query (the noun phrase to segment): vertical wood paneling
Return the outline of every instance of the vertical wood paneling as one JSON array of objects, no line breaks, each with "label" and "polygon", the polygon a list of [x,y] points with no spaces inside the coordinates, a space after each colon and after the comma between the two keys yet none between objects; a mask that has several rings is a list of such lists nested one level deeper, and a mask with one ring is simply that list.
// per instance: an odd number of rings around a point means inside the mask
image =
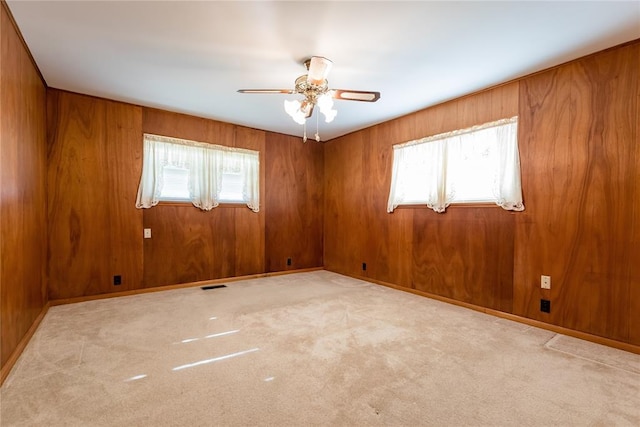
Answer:
[{"label": "vertical wood paneling", "polygon": [[[266,135],[266,146],[265,150],[266,170],[265,223],[265,259],[267,271],[280,271],[288,269],[319,267],[323,265],[323,176],[324,154],[323,145],[312,141],[303,144],[301,138],[271,133]],[[287,258],[291,258],[291,266],[286,265]]]},{"label": "vertical wood paneling", "polygon": [[[555,140],[556,125],[558,117],[556,111],[558,68],[520,81],[519,146],[521,161],[521,172],[525,211],[520,213],[516,219],[514,266],[514,314],[550,322],[550,314],[539,314],[539,298],[550,299],[550,291],[540,290],[540,274],[550,275],[551,260],[545,259],[542,253],[533,249],[529,242],[547,242],[539,233],[540,227],[533,221],[546,221],[539,216],[554,203],[564,204],[571,201],[564,201],[555,194],[564,188],[560,180],[555,180],[553,172],[553,150],[546,146]],[[550,229],[552,235],[562,232],[562,225]],[[570,166],[566,165],[557,172],[564,173],[571,173]],[[561,278],[555,275],[555,281],[560,282]],[[551,221],[547,220],[547,224],[552,225]],[[559,253],[564,248],[558,248]],[[551,287],[555,292],[556,286]]]},{"label": "vertical wood paneling", "polygon": [[260,151],[260,211],[256,213],[247,208],[235,208],[235,276],[240,276],[265,272],[265,212],[266,208],[265,199],[265,137],[265,132],[247,128],[237,127],[235,140],[237,147]]},{"label": "vertical wood paneling", "polygon": [[230,124],[167,111],[150,108],[143,108],[143,132],[148,133],[210,143],[228,146],[235,146],[235,126]]},{"label": "vertical wood paneling", "polygon": [[632,210],[614,208],[625,205],[634,192],[635,146],[624,142],[632,140],[632,129],[635,125],[636,106],[632,97],[622,102],[637,86],[637,72],[628,67],[630,58],[623,48],[574,63],[575,72],[571,81],[572,103],[577,110],[571,136],[585,142],[586,158],[581,186],[571,186],[577,197],[576,234],[566,265],[566,286],[561,287],[558,302],[562,315],[562,324],[571,328],[617,339],[628,340],[629,318],[622,314],[628,312],[629,276],[632,259],[640,259],[640,254],[630,246],[628,227],[632,225]]},{"label": "vertical wood paneling", "polygon": [[152,239],[144,239],[144,286],[150,287],[220,278],[233,276],[235,272],[235,235],[234,208],[219,207],[206,212],[191,206],[158,205],[144,210],[144,228],[152,228]]},{"label": "vertical wood paneling", "polygon": [[395,120],[376,127],[365,132],[365,144],[368,148],[364,150],[363,164],[365,169],[360,186],[363,192],[366,202],[363,206],[367,211],[364,232],[368,265],[367,275],[383,281],[392,282],[405,287],[412,287],[411,263],[413,247],[413,209],[400,209],[391,214],[387,212],[387,203],[390,186],[393,157],[393,141],[403,141],[415,139],[414,116],[408,116],[401,121]]},{"label": "vertical wood paneling", "polygon": [[108,174],[109,190],[107,195],[108,211],[110,262],[110,276],[120,275],[123,283],[116,290],[129,290],[139,288],[142,282],[143,271],[143,242],[141,237],[143,232],[142,210],[135,208],[137,192],[142,166],[142,145],[141,138],[142,108],[114,102],[107,102],[106,107],[105,157]]},{"label": "vertical wood paneling", "polygon": [[48,216],[49,224],[49,294],[52,299],[99,293],[110,284],[109,238],[106,215],[108,204],[106,161],[101,148],[103,143],[105,104],[94,98],[76,96],[61,92],[54,92],[48,99],[48,114],[55,114],[55,124],[49,128]]},{"label": "vertical wood paneling", "polygon": [[[421,137],[434,135],[459,129],[457,124],[458,112],[458,101],[455,100],[415,113],[415,119],[418,134],[413,139],[417,139]],[[393,144],[399,143],[404,141],[398,141]]]},{"label": "vertical wood paneling", "polygon": [[[135,209],[135,200],[141,165],[141,111],[139,107],[49,89],[48,103],[49,127],[48,200],[49,242],[49,292],[51,298],[64,298],[140,288],[142,275],[141,212]],[[113,286],[113,277],[120,274],[124,283],[120,286]]]},{"label": "vertical wood paneling", "polygon": [[484,91],[477,94],[460,99],[457,103],[457,115],[456,126],[458,129],[462,129],[491,121],[494,116],[492,109],[492,95],[495,89],[490,91]]},{"label": "vertical wood paneling", "polygon": [[[640,264],[632,259],[631,264],[629,299],[629,342],[640,345]],[[633,214],[633,224],[630,228],[631,244],[631,250],[636,254],[640,249],[640,203],[634,203],[632,208]],[[636,89],[636,116],[635,132],[632,141],[636,141],[636,146],[640,141],[640,82],[638,82]],[[633,201],[640,200],[640,167],[635,167],[635,175],[632,179],[635,185]],[[634,45],[635,51],[631,53],[631,59],[635,58],[635,69],[640,71],[640,44]],[[640,164],[640,151],[636,148],[634,162],[635,166]]]},{"label": "vertical wood paneling", "polygon": [[3,2],[0,6],[0,239],[0,366],[4,366],[43,308],[46,302],[46,191],[46,89],[6,10]]},{"label": "vertical wood paneling", "polygon": [[450,207],[445,214],[439,214],[427,209],[416,210],[414,214],[414,229],[413,270],[415,289],[506,312],[512,311],[513,273],[513,249],[514,239],[513,214],[494,207],[480,208],[460,208]]},{"label": "vertical wood paneling", "polygon": [[325,208],[325,221],[326,225],[324,243],[324,263],[327,268],[347,274],[364,274],[361,268],[362,262],[372,262],[366,258],[367,230],[367,219],[363,213],[364,195],[362,188],[364,170],[363,159],[364,142],[363,132],[357,132],[338,139],[325,144],[325,189],[327,196],[324,204]]},{"label": "vertical wood paneling", "polygon": [[[520,105],[523,179],[527,210],[517,221],[515,267],[515,313],[574,329],[618,340],[636,342],[631,339],[635,325],[630,322],[630,294],[638,282],[637,260],[640,256],[637,236],[631,231],[636,229],[637,215],[632,207],[640,197],[638,193],[637,130],[637,98],[628,95],[638,91],[638,44],[601,53],[563,66],[555,70],[522,80]],[[552,291],[539,290],[540,273],[552,275]],[[539,313],[539,300],[542,296],[552,301],[551,314]]]},{"label": "vertical wood paneling", "polygon": [[[342,181],[339,174],[341,170],[340,149],[335,141],[324,144],[324,154],[325,158],[324,173],[325,196],[324,205],[324,241],[323,245],[324,257],[324,267],[336,271],[343,271],[344,267],[341,262],[340,256],[344,253],[335,249],[339,247],[341,238],[344,235],[342,226],[340,205],[343,198],[343,192],[341,186]],[[341,138],[338,141],[345,139]]]},{"label": "vertical wood paneling", "polygon": [[488,121],[497,120],[503,118],[512,117],[518,114],[519,110],[519,81],[509,83],[505,84],[491,90],[491,108],[492,114]]}]

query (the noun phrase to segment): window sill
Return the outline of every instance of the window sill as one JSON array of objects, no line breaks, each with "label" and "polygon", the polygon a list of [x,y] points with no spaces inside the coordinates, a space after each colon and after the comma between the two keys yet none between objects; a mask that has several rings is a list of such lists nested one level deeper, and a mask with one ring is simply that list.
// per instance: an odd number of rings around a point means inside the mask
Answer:
[{"label": "window sill", "polygon": [[[479,202],[475,203],[451,203],[446,209],[457,208],[496,208],[500,207],[495,203],[489,202]],[[409,204],[405,205],[399,205],[394,209],[425,209],[432,210],[425,204]]]},{"label": "window sill", "polygon": [[[179,201],[160,201],[156,206],[163,206],[186,207],[190,207],[197,208],[189,201],[181,202]],[[242,203],[220,203],[218,207],[213,209],[224,208],[248,208],[246,204]]]}]

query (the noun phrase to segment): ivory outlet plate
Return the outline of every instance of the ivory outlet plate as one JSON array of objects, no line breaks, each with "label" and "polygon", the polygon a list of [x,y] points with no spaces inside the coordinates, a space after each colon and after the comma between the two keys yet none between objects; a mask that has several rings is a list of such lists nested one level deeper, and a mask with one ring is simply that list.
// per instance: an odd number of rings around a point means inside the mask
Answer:
[{"label": "ivory outlet plate", "polygon": [[147,239],[151,238],[151,229],[149,228],[144,228],[144,238]]},{"label": "ivory outlet plate", "polygon": [[551,276],[541,275],[541,288],[544,289],[550,289],[551,287]]}]

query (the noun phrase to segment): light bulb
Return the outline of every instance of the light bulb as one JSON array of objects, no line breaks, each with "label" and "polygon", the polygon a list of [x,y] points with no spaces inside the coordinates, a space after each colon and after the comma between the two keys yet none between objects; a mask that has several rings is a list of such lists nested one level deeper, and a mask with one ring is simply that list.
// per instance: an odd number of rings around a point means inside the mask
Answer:
[{"label": "light bulb", "polygon": [[305,114],[300,111],[294,116],[292,116],[293,120],[297,123],[301,125],[302,125],[305,123],[306,119]]},{"label": "light bulb", "polygon": [[325,122],[330,123],[335,118],[337,114],[337,110],[333,110],[333,100],[331,92],[327,92],[318,98],[317,104],[325,117]]},{"label": "light bulb", "polygon": [[301,102],[297,100],[288,101],[290,100],[284,100],[284,107],[287,114],[291,116],[296,123],[300,124],[304,124],[306,120],[306,116],[302,110],[301,112]]},{"label": "light bulb", "polygon": [[300,108],[300,101],[296,100],[284,100],[284,107],[286,112],[292,117],[294,117],[297,112]]},{"label": "light bulb", "polygon": [[325,122],[328,123],[332,122],[336,116],[337,114],[337,110],[331,110],[327,111],[322,112],[325,116]]}]

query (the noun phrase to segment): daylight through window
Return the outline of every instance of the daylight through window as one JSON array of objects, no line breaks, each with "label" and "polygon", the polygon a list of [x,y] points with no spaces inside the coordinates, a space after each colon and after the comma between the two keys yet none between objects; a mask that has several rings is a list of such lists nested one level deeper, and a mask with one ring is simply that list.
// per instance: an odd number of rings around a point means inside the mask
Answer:
[{"label": "daylight through window", "polygon": [[162,201],[189,201],[202,210],[209,210],[223,203],[244,203],[256,213],[259,209],[259,155],[257,151],[229,147],[154,135],[144,134],[143,169],[136,204],[137,208],[148,208]]},{"label": "daylight through window", "polygon": [[399,205],[424,204],[438,212],[443,212],[452,203],[474,203],[493,202],[505,209],[519,211],[524,210],[521,191],[519,154],[517,143],[517,116],[465,129],[429,137],[393,146],[393,158],[392,179],[387,209],[390,213]]}]

